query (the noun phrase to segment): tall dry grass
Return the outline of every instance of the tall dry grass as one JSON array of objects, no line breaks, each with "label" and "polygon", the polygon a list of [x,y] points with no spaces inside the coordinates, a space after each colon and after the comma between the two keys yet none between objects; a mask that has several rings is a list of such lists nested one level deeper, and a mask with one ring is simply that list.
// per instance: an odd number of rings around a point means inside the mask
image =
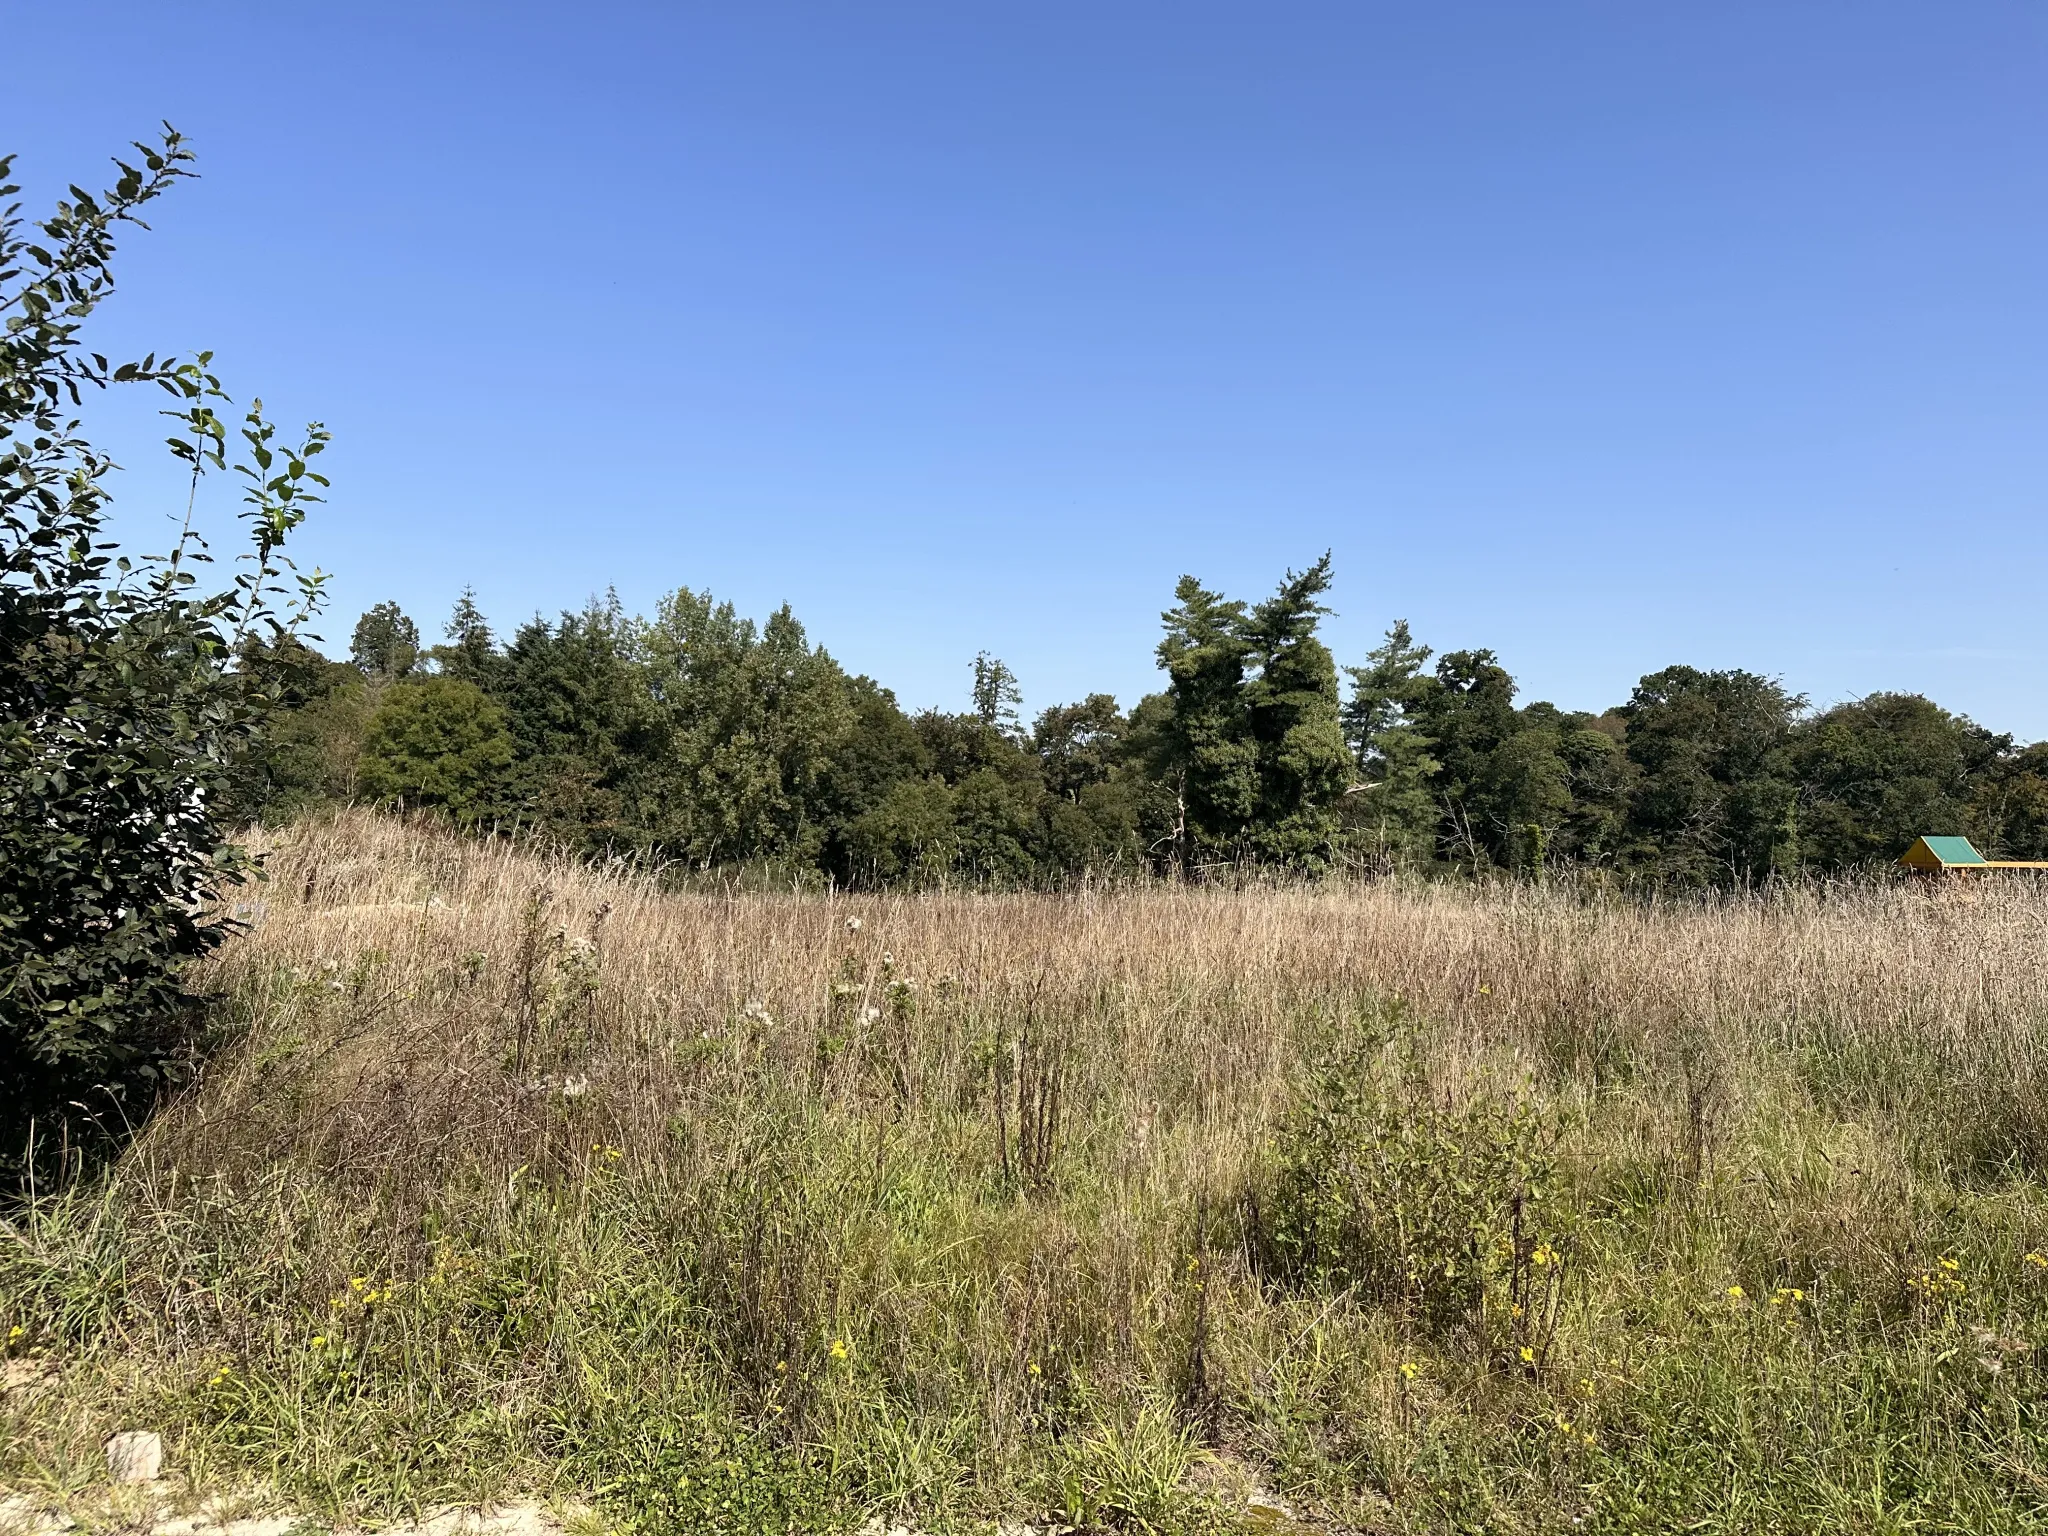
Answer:
[{"label": "tall dry grass", "polygon": [[[838,896],[667,892],[640,876],[356,815],[279,834],[250,927],[198,979],[223,997],[215,1057],[114,1169],[16,1223],[0,1267],[0,1300],[64,1388],[6,1400],[0,1465],[74,1477],[116,1409],[173,1423],[188,1468],[267,1481],[344,1510],[553,1483],[603,1489],[622,1520],[769,1529],[900,1509],[937,1521],[1029,1508],[1155,1528],[1235,1520],[1232,1478],[1257,1477],[1331,1521],[1456,1528],[2019,1529],[2042,1523],[2048,1132],[2046,900],[2036,887],[1798,889],[1718,901],[1624,902],[1563,888],[1399,885]],[[1385,1248],[1380,1266],[1289,1262],[1289,1233],[1326,1216],[1324,1243]],[[1442,1265],[1468,1271],[1451,1313],[1418,1303]]]}]

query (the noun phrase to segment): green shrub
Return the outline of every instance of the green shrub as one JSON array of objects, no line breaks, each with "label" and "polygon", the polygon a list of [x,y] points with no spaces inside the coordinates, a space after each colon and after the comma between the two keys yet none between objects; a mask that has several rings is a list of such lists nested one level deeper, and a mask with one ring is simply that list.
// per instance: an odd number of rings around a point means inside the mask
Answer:
[{"label": "green shrub", "polygon": [[10,208],[0,226],[0,650],[0,1177],[19,1169],[33,1140],[57,1148],[124,1127],[175,1062],[190,1018],[179,971],[225,935],[208,917],[211,900],[245,871],[227,822],[239,761],[255,739],[276,690],[234,659],[251,640],[281,641],[318,599],[319,577],[302,579],[282,622],[273,607],[289,564],[279,549],[325,481],[307,466],[327,438],[316,426],[297,450],[272,447],[273,428],[252,408],[241,427],[249,549],[235,577],[211,595],[199,592],[195,569],[209,558],[190,521],[168,556],[116,560],[105,537],[109,459],[89,446],[65,412],[88,388],[154,382],[179,401],[172,447],[194,477],[229,468],[223,394],[206,355],[114,365],[80,347],[79,328],[109,290],[116,231],[187,171],[190,154],[170,130],[100,198],[74,191],[30,236]]},{"label": "green shrub", "polygon": [[1269,1271],[1285,1279],[1398,1310],[1432,1331],[1481,1320],[1493,1307],[1518,1345],[1545,1342],[1563,1256],[1543,1224],[1557,1120],[1520,1094],[1467,1083],[1442,1089],[1430,1078],[1421,1052],[1396,1015],[1393,1028],[1368,1029],[1312,1062],[1301,1098],[1280,1128],[1271,1180],[1255,1204],[1254,1241]]},{"label": "green shrub", "polygon": [[360,760],[359,785],[371,798],[445,810],[461,822],[472,822],[490,813],[502,795],[516,752],[503,710],[474,684],[442,675],[393,682],[385,689],[369,722]]},{"label": "green shrub", "polygon": [[849,1529],[854,1525],[841,1490],[811,1461],[759,1436],[701,1415],[694,1418],[664,1414],[633,1422],[599,1422],[581,1461],[599,1488],[602,1504],[619,1517],[622,1531],[658,1536],[684,1531],[731,1536],[783,1536],[787,1533]]}]

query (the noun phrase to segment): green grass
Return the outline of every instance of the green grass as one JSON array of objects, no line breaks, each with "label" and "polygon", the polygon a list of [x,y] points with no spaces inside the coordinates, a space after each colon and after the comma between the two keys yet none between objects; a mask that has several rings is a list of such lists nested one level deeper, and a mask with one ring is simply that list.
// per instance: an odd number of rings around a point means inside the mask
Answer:
[{"label": "green grass", "polygon": [[876,1514],[946,1529],[1023,1516],[1155,1532],[1260,1527],[1243,1494],[1257,1483],[1317,1525],[1408,1531],[1982,1532],[2048,1529],[2048,1191],[2042,1187],[2034,898],[1951,911],[1882,891],[1644,912],[1548,895],[1377,890],[902,900],[678,897],[360,822],[279,853],[272,919],[221,961],[223,1054],[119,1163],[17,1212],[0,1238],[0,1333],[50,1381],[0,1397],[0,1482],[62,1490],[92,1485],[106,1432],[162,1427],[178,1474],[340,1521],[516,1495],[587,1498],[624,1530],[849,1530]]}]

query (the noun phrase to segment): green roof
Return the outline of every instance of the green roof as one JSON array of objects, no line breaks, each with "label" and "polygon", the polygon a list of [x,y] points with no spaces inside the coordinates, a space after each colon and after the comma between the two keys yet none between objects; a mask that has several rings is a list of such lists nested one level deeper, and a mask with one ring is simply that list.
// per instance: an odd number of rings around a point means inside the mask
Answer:
[{"label": "green roof", "polygon": [[1980,866],[1988,863],[1967,838],[1958,836],[1929,836],[1919,838],[1899,862],[1920,867]]}]

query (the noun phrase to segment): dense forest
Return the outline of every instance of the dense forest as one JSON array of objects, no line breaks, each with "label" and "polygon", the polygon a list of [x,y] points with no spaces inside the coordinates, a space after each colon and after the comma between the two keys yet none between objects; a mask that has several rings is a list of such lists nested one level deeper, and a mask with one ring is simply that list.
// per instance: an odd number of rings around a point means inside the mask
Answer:
[{"label": "dense forest", "polygon": [[276,686],[286,706],[237,781],[242,811],[275,819],[346,799],[433,810],[480,829],[533,829],[593,853],[646,855],[687,868],[756,870],[856,885],[943,880],[1034,882],[1086,872],[1211,872],[1257,865],[1299,870],[1598,871],[1603,879],[1701,887],[1886,862],[1920,833],[1966,833],[1996,857],[2048,856],[2048,745],[2023,747],[1917,695],[1882,693],[1819,711],[1766,675],[1671,666],[1643,677],[1627,701],[1596,715],[1517,699],[1516,681],[1488,649],[1436,655],[1399,622],[1358,665],[1341,666],[1317,634],[1333,572],[1327,556],[1253,604],[1181,580],[1156,653],[1166,685],[1126,710],[1104,693],[1020,719],[1018,679],[999,659],[973,659],[968,710],[905,712],[885,686],[842,669],[785,607],[758,625],[709,595],[678,589],[643,619],[610,601],[526,624],[502,642],[466,592],[433,646],[396,604],[379,604],[357,622],[348,662],[331,661],[296,639],[247,647],[243,666]]}]

